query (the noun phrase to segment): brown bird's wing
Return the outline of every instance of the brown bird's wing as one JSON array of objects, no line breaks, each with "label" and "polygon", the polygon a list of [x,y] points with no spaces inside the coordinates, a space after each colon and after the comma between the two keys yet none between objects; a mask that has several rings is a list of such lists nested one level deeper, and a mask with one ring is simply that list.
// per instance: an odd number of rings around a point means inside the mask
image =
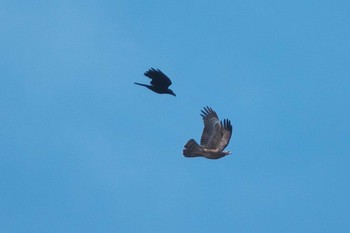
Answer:
[{"label": "brown bird's wing", "polygon": [[160,87],[167,89],[172,83],[169,77],[164,74],[163,72],[158,69],[151,68],[143,74],[148,77],[152,80],[151,83],[152,85]]},{"label": "brown bird's wing", "polygon": [[232,133],[232,126],[230,120],[226,119],[225,118],[223,122],[221,122],[222,130],[222,137],[220,142],[219,145],[218,149],[221,151],[223,151],[229,143]]},{"label": "brown bird's wing", "polygon": [[221,141],[221,126],[220,122],[216,113],[213,109],[209,107],[205,107],[204,110],[201,110],[202,114],[201,115],[203,119],[204,123],[204,127],[203,132],[201,138],[200,144],[205,147],[208,148],[214,149],[218,148],[219,145]]}]

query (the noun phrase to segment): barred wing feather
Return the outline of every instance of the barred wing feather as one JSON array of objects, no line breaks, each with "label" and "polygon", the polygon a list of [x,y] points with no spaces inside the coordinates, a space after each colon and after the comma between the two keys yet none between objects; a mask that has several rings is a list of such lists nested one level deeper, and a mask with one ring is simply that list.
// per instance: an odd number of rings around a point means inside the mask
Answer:
[{"label": "barred wing feather", "polygon": [[209,107],[205,107],[204,110],[201,110],[201,115],[203,119],[204,123],[204,127],[200,143],[201,145],[207,148],[215,148],[219,145],[221,138],[221,126],[220,122],[216,113],[213,109]]}]

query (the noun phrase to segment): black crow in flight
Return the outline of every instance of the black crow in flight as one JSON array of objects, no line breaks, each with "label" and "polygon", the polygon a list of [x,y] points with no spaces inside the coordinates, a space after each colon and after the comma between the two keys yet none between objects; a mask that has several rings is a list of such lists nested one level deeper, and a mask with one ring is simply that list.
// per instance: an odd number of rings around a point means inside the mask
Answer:
[{"label": "black crow in flight", "polygon": [[183,155],[186,157],[204,157],[210,159],[218,159],[230,154],[230,151],[224,151],[230,140],[232,133],[232,126],[230,120],[226,119],[220,122],[218,116],[213,109],[209,107],[205,107],[201,115],[203,119],[204,123],[204,127],[203,132],[201,138],[200,145],[193,139],[191,139],[187,142],[183,151]]},{"label": "black crow in flight", "polygon": [[143,74],[152,80],[150,83],[153,85],[148,85],[135,82],[135,84],[139,85],[144,86],[153,91],[160,94],[168,94],[176,96],[175,94],[169,87],[172,83],[170,79],[164,73],[158,69],[151,68]]}]

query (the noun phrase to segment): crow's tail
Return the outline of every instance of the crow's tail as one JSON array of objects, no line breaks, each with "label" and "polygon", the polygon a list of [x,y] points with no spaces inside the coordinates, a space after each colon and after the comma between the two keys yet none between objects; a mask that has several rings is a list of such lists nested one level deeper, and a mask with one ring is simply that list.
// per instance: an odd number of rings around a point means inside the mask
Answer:
[{"label": "crow's tail", "polygon": [[147,87],[150,85],[148,85],[135,82],[134,83],[134,84]]}]

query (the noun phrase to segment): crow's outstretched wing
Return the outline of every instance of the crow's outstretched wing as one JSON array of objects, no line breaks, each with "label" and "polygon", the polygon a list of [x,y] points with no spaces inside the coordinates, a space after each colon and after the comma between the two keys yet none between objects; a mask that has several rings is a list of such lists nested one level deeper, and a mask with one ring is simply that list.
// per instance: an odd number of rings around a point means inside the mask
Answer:
[{"label": "crow's outstretched wing", "polygon": [[158,69],[151,68],[143,74],[148,77],[152,80],[151,83],[152,85],[166,89],[172,84],[172,83],[169,77],[164,74],[163,72]]}]

